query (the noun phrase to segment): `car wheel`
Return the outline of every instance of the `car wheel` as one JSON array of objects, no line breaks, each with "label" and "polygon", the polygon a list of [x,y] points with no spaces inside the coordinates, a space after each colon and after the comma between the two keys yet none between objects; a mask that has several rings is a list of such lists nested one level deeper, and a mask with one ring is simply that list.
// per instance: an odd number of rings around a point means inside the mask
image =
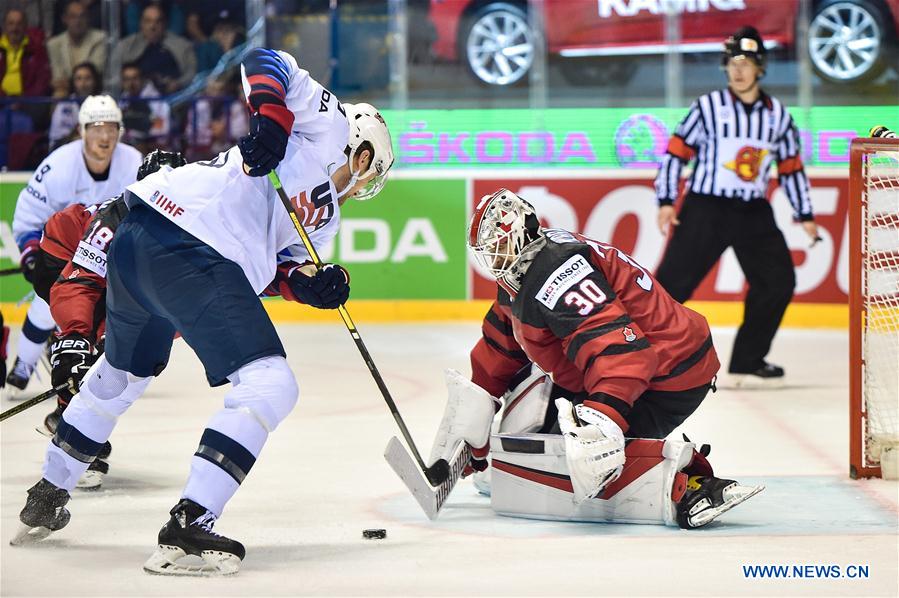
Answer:
[{"label": "car wheel", "polygon": [[504,2],[495,2],[487,5],[473,14],[468,21],[469,25],[461,39],[469,71],[481,83],[493,86],[507,86],[515,84],[524,78],[532,67],[536,46],[535,35],[529,25],[527,13],[519,6]]},{"label": "car wheel", "polygon": [[836,83],[861,83],[871,81],[881,74],[886,66],[888,50],[884,34],[884,27],[887,22],[879,8],[866,0],[829,0],[817,6],[808,31],[808,53],[815,71],[825,80]]}]

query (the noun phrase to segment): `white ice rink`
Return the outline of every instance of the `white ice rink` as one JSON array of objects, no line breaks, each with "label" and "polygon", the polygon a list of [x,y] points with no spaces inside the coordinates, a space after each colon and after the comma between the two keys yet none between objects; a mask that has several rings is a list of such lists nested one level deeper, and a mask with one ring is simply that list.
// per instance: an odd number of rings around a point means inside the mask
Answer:
[{"label": "white ice rink", "polygon": [[[899,491],[895,482],[848,480],[847,338],[845,332],[784,330],[777,337],[770,361],[785,366],[790,387],[777,392],[722,391],[710,396],[682,429],[695,441],[712,444],[711,460],[718,475],[767,485],[767,490],[705,529],[690,532],[658,526],[550,523],[498,517],[467,480],[460,483],[437,522],[429,522],[382,458],[382,451],[397,427],[337,314],[334,325],[279,325],[301,392],[299,406],[272,436],[255,467],[215,528],[247,545],[247,556],[238,577],[222,579],[154,577],[140,568],[154,547],[156,534],[178,497],[206,419],[220,407],[225,388],[208,389],[199,363],[182,341],[176,341],[170,366],[121,420],[111,439],[114,449],[103,490],[91,493],[76,490],[70,503],[71,523],[42,544],[26,548],[9,546],[28,487],[38,480],[46,439],[34,431],[50,407],[43,404],[2,423],[0,594],[7,596],[224,596],[616,595],[639,596],[809,595],[896,596],[899,592]],[[445,401],[442,370],[451,366],[468,374],[468,352],[479,333],[477,324],[365,325],[359,328],[423,453],[427,453]],[[746,579],[743,565],[830,565],[867,567],[868,578]],[[734,333],[715,329],[716,344],[725,364]],[[387,540],[363,540],[361,530],[376,527],[388,529]]]}]

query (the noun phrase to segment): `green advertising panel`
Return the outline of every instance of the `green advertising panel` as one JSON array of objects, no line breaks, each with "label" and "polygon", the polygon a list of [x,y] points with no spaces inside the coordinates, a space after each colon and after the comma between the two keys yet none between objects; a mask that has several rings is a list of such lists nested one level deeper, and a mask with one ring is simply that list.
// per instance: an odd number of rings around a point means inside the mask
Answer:
[{"label": "green advertising panel", "polygon": [[[666,150],[668,140],[676,125],[687,114],[687,109],[647,108],[560,108],[541,110],[516,109],[500,110],[424,110],[384,111],[395,142],[399,167],[506,168],[562,167],[573,168],[656,168]],[[834,106],[790,111],[800,132],[805,165],[844,167],[848,165],[848,144],[853,137],[866,135],[871,127],[878,124],[899,125],[899,106]]]},{"label": "green advertising panel", "polygon": [[[466,295],[466,261],[464,237],[466,224],[465,181],[461,179],[396,180],[391,180],[375,200],[366,202],[348,201],[342,209],[341,230],[331,247],[321,248],[322,260],[341,263],[350,271],[352,279],[352,295],[354,299],[464,299]],[[0,176],[0,269],[18,265],[18,252],[12,235],[11,222],[18,193],[24,186],[24,177],[17,175]],[[21,275],[0,277],[0,302],[17,302],[31,289]]]},{"label": "green advertising panel", "polygon": [[[16,201],[21,190],[25,185],[26,175],[18,175],[0,174],[0,269],[6,269],[18,266],[18,259],[19,253],[12,234],[12,222]],[[0,276],[0,302],[17,302],[31,291],[31,286],[20,273],[15,275]]]},{"label": "green advertising panel", "polygon": [[374,200],[363,202],[350,200],[343,206],[340,230],[331,248],[322,252],[322,260],[340,263],[350,271],[353,299],[465,299],[467,270],[464,237],[466,228],[465,181],[461,179],[393,179]]}]

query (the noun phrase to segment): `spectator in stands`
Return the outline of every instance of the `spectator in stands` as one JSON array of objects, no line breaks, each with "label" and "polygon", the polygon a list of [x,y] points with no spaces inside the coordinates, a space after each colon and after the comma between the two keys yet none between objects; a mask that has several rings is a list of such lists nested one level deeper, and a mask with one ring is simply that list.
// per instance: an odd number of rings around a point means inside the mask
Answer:
[{"label": "spectator in stands", "polygon": [[74,66],[70,81],[65,86],[73,91],[68,98],[57,103],[52,114],[49,133],[50,151],[79,137],[77,129],[79,109],[83,100],[90,95],[99,95],[102,91],[102,81],[100,73],[95,65],[91,62],[83,62]]},{"label": "spectator in stands", "polygon": [[27,27],[25,13],[18,9],[11,9],[4,15],[2,36],[0,36],[0,96],[47,96],[50,88],[50,71],[48,58],[41,36],[26,31]]},{"label": "spectator in stands", "polygon": [[245,103],[240,99],[239,82],[235,77],[210,78],[203,96],[195,100],[188,114],[185,133],[190,147],[188,151],[190,160],[208,159],[227,149],[248,132],[248,117]]},{"label": "spectator in stands", "polygon": [[123,112],[124,132],[123,139],[126,143],[138,147],[143,153],[147,153],[154,147],[166,144],[171,129],[171,110],[169,104],[159,98],[160,94],[152,82],[144,79],[140,66],[136,63],[123,64],[121,74],[122,92],[119,104]]},{"label": "spectator in stands", "polygon": [[211,37],[204,37],[204,31],[200,24],[202,21],[199,14],[191,13],[188,17],[188,29],[193,32],[191,37],[194,41],[197,58],[199,72],[204,72],[213,69],[224,54],[245,41],[242,29],[237,23],[227,20],[221,20],[214,24]]},{"label": "spectator in stands", "polygon": [[63,20],[66,31],[49,39],[47,46],[52,73],[53,97],[65,97],[74,91],[68,86],[74,75],[74,66],[86,62],[92,63],[96,71],[103,72],[106,60],[106,37],[103,32],[89,27],[87,10],[79,0],[70,0],[65,6]]},{"label": "spectator in stands", "polygon": [[113,54],[110,69],[110,87],[118,88],[120,83],[121,65],[130,62],[137,62],[145,78],[153,82],[156,88],[163,94],[172,93],[186,86],[196,74],[196,56],[189,41],[166,30],[166,15],[159,6],[151,4],[144,9],[140,21],[140,31],[121,40],[117,45]]}]

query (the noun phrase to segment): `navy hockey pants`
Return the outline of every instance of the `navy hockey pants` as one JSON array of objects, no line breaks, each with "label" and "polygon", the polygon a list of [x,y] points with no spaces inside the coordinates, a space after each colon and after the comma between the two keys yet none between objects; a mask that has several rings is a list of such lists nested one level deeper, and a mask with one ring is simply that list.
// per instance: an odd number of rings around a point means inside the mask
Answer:
[{"label": "navy hockey pants", "polygon": [[246,364],[266,356],[286,354],[272,322],[240,267],[148,207],[139,204],[134,206],[118,228],[108,255],[106,358],[111,365],[141,377],[158,375],[167,364],[175,332],[179,332],[204,365],[209,384],[213,386],[224,384],[228,376]]}]

